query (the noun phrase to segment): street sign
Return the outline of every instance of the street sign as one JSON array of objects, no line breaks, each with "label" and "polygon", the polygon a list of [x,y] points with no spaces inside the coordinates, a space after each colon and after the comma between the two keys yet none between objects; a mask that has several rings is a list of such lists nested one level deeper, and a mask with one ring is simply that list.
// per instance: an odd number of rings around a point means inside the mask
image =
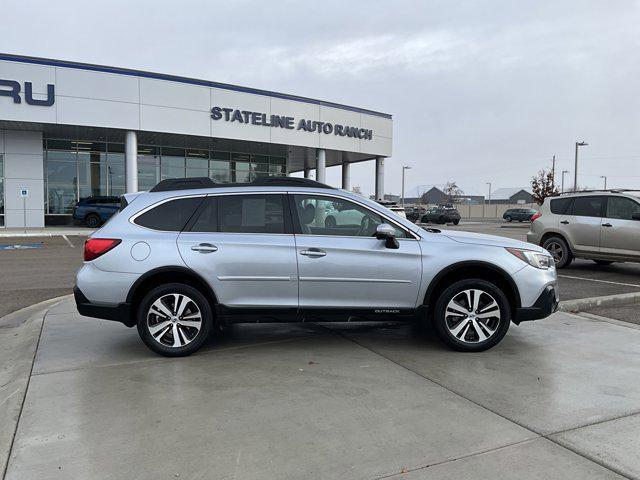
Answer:
[{"label": "street sign", "polygon": [[27,188],[21,188],[20,191],[20,196],[23,197],[28,197],[29,192]]}]

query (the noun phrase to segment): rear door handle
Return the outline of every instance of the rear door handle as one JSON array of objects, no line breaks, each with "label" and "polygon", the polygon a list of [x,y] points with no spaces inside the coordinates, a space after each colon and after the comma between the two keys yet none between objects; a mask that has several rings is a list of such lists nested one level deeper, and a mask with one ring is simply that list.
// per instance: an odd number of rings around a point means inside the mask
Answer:
[{"label": "rear door handle", "polygon": [[610,223],[605,223],[601,225],[604,227],[610,227],[614,226]]},{"label": "rear door handle", "polygon": [[561,224],[566,225],[570,223],[569,221],[565,220],[564,220],[560,222]]},{"label": "rear door handle", "polygon": [[208,253],[216,252],[218,249],[218,247],[214,245],[207,243],[200,243],[202,244],[195,245],[191,247],[191,250],[194,251],[205,254]]},{"label": "rear door handle", "polygon": [[310,249],[300,251],[300,254],[305,256],[314,257],[323,257],[327,255],[325,251],[317,248],[308,248]]}]

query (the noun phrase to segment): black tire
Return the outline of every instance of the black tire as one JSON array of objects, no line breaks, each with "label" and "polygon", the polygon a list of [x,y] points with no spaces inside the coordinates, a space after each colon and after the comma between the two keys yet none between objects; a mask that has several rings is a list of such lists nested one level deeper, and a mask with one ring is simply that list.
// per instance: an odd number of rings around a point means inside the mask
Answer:
[{"label": "black tire", "polygon": [[461,220],[453,220],[453,224],[456,225],[458,225],[460,221]]},{"label": "black tire", "polygon": [[506,222],[512,222],[512,217],[508,215],[505,218]]},{"label": "black tire", "polygon": [[[151,350],[158,354],[169,357],[187,356],[198,350],[204,344],[213,328],[213,316],[210,303],[199,290],[189,285],[178,283],[172,283],[159,286],[151,290],[140,303],[137,310],[137,329],[142,340]],[[158,300],[162,298],[169,298],[174,294],[186,296],[195,306],[188,302],[185,311],[192,313],[199,309],[201,328],[195,333],[195,327],[183,326],[178,335],[179,339],[177,343],[185,342],[185,345],[176,346],[166,345],[172,341],[175,345],[174,333],[177,328],[174,321],[168,324],[169,330],[165,330],[166,333],[159,335],[160,341],[153,337],[149,329],[166,321],[159,316],[150,312],[151,306]],[[175,315],[177,310],[171,304],[167,305],[163,299],[163,304]],[[153,320],[158,323],[149,325]],[[148,321],[147,316],[151,316]]]},{"label": "black tire", "polygon": [[521,219],[520,219],[517,221],[521,223],[524,221]]},{"label": "black tire", "polygon": [[604,266],[610,265],[615,262],[612,261],[606,260],[593,260],[597,265]]},{"label": "black tire", "polygon": [[573,255],[568,245],[564,239],[558,236],[553,236],[548,238],[543,242],[542,247],[548,250],[554,258],[555,264],[557,269],[561,269],[569,266],[573,260]]},{"label": "black tire", "polygon": [[[446,345],[455,350],[469,352],[477,352],[490,349],[502,340],[508,331],[511,320],[511,309],[507,298],[500,288],[490,282],[480,279],[467,279],[456,282],[445,289],[440,295],[436,303],[432,320],[433,325],[439,337]],[[469,312],[467,315],[474,315],[486,308],[494,301],[498,307],[488,308],[488,312],[499,312],[499,316],[483,320],[484,323],[477,321],[473,323],[473,318],[469,317],[458,318],[458,314],[454,313],[450,315],[446,308],[454,298],[466,297],[464,292],[469,290],[482,291],[479,295],[478,310],[474,312],[468,309],[473,305],[464,306],[456,300],[456,304]],[[489,336],[485,340],[481,340],[478,331],[474,325],[478,325],[482,335]],[[449,329],[463,328],[458,337]]]},{"label": "black tire", "polygon": [[98,228],[101,224],[102,222],[100,218],[97,214],[91,213],[92,214],[88,214],[85,218],[85,225],[90,228]]},{"label": "black tire", "polygon": [[325,227],[328,228],[334,228],[338,225],[337,224],[335,217],[331,216],[325,218]]}]

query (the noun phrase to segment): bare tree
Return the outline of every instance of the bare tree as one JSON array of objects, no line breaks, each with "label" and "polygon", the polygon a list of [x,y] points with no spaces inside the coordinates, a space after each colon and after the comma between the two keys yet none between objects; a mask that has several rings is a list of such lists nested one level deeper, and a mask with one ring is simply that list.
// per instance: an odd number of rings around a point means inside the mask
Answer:
[{"label": "bare tree", "polygon": [[464,191],[459,187],[457,185],[454,181],[450,181],[445,184],[442,190],[446,197],[446,201],[449,203],[453,203],[459,201],[462,196],[464,195]]},{"label": "bare tree", "polygon": [[532,177],[531,182],[532,190],[532,194],[535,202],[541,205],[546,197],[556,196],[560,193],[558,188],[554,186],[554,175],[553,170],[547,171],[544,169],[538,172],[537,176]]},{"label": "bare tree", "polygon": [[353,186],[351,190],[352,192],[357,194],[362,195],[362,192],[361,187],[356,185],[357,186]]}]

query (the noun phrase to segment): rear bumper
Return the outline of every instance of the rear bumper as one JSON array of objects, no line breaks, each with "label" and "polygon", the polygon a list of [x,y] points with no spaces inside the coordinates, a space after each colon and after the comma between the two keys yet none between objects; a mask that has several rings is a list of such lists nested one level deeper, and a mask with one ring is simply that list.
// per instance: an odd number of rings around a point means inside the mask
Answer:
[{"label": "rear bumper", "polygon": [[84,316],[108,320],[120,322],[129,327],[135,326],[135,320],[132,318],[130,305],[126,303],[121,303],[114,305],[96,304],[89,301],[76,285],[73,290],[76,306],[79,313]]},{"label": "rear bumper", "polygon": [[527,321],[545,318],[555,312],[558,308],[559,300],[556,287],[553,285],[548,285],[543,291],[535,302],[531,307],[521,307],[516,310],[513,320],[514,323],[518,324],[523,321]]}]

